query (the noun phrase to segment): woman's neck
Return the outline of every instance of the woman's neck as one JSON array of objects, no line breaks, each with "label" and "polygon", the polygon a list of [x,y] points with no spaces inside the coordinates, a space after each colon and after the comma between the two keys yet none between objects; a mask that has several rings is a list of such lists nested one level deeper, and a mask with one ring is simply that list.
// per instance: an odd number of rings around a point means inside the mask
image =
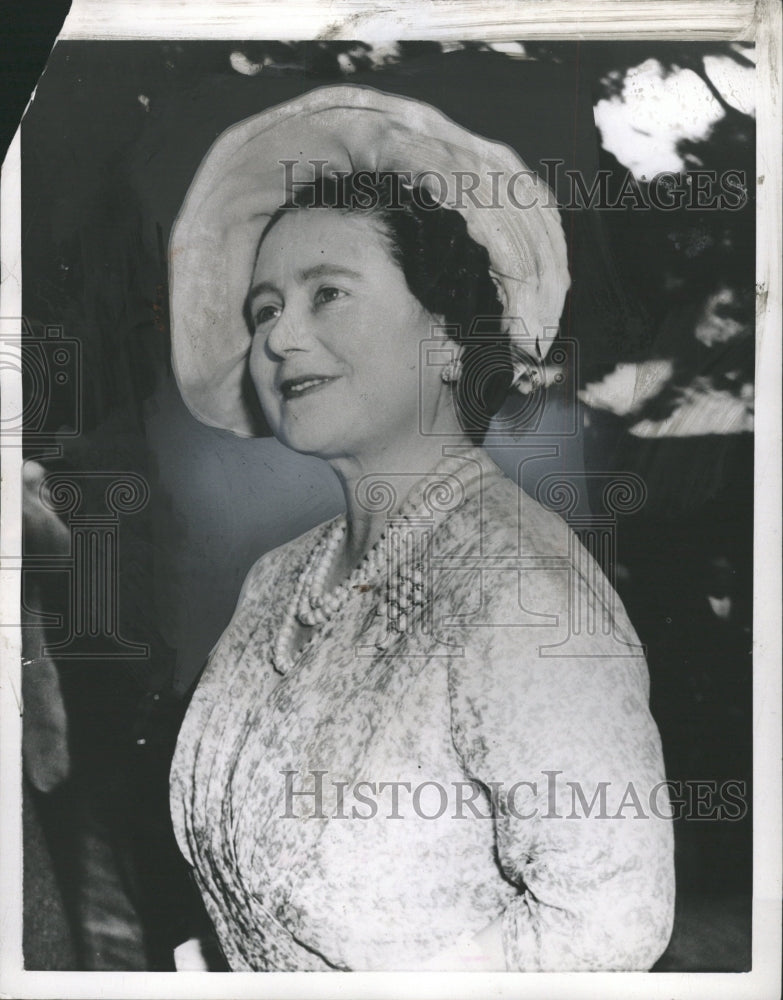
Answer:
[{"label": "woman's neck", "polygon": [[444,454],[457,454],[474,448],[469,438],[464,434],[445,445],[442,437],[420,437],[417,447],[412,447],[403,452],[390,450],[369,459],[351,458],[336,458],[329,463],[338,477],[345,497],[347,528],[343,546],[337,554],[331,576],[336,584],[351,571],[384,533],[389,516],[397,512],[405,500],[411,488],[421,477],[435,468],[444,459]]}]

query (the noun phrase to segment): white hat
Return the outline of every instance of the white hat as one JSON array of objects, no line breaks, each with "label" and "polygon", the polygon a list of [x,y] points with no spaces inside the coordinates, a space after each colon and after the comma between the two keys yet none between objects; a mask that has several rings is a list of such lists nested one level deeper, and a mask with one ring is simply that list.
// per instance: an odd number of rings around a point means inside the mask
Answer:
[{"label": "white hat", "polygon": [[316,161],[325,161],[324,175],[337,171],[410,172],[444,207],[455,208],[464,216],[470,236],[489,251],[491,273],[499,285],[514,356],[520,372],[532,348],[543,357],[555,336],[569,282],[566,246],[558,211],[549,187],[508,146],[481,138],[458,125],[428,104],[361,86],[341,85],[320,88],[233,125],[216,140],[201,164],[173,228],[170,245],[171,328],[173,367],[183,398],[193,414],[202,422],[246,436],[258,435],[261,427],[246,362],[252,340],[243,313],[259,238],[267,221],[291,195],[285,183],[313,180]]}]

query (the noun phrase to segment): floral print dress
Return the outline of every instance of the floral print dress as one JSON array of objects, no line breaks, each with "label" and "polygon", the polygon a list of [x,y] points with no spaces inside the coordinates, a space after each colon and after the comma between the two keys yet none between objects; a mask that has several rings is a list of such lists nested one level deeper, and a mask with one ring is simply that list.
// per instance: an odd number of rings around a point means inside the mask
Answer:
[{"label": "floral print dress", "polygon": [[[262,556],[247,576],[234,617],[210,656],[181,728],[171,774],[171,808],[176,837],[196,880],[232,970],[401,970],[421,968],[460,939],[500,919],[506,967],[524,971],[645,970],[662,954],[671,932],[674,890],[672,836],[659,735],[648,709],[648,674],[635,634],[615,593],[564,522],[520,491],[481,450],[475,448],[392,490],[408,497],[406,517],[391,525],[406,555],[372,584],[354,588],[349,599],[316,632],[282,676],[275,667],[274,641],[294,611],[298,583],[332,521]],[[387,608],[407,557],[426,583],[404,631],[391,627]]]}]

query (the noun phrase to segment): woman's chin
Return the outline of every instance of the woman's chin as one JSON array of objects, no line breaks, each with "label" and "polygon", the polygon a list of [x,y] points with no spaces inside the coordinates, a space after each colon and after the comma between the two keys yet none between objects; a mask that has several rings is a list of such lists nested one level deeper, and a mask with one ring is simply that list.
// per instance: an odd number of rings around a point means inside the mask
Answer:
[{"label": "woman's chin", "polygon": [[301,454],[326,459],[334,455],[338,450],[338,443],[333,433],[325,434],[326,427],[310,428],[305,428],[301,426],[282,427],[274,433],[276,437],[286,448]]}]

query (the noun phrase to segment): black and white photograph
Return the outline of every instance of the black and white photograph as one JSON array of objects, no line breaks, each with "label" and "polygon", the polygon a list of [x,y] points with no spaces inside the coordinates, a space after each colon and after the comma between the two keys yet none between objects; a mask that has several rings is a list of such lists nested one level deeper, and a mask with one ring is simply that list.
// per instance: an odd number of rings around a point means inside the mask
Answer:
[{"label": "black and white photograph", "polygon": [[2,191],[3,559],[3,921],[17,928],[2,947],[4,996],[202,996],[365,995],[368,972],[383,996],[577,995],[772,996],[780,958],[780,716],[779,331],[780,163],[768,151],[781,96],[762,87],[780,53],[779,12],[759,3],[754,30],[575,32],[499,31],[475,16],[462,35],[418,22],[344,20],[312,33],[270,15],[274,38],[234,20],[215,30],[64,31],[53,47],[5,160]]}]

